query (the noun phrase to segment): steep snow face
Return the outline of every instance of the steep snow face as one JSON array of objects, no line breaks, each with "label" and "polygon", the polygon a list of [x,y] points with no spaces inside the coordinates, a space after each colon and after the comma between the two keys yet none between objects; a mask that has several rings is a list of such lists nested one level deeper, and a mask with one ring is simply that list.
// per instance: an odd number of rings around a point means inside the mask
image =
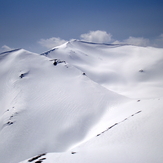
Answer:
[{"label": "steep snow face", "polygon": [[15,163],[41,153],[50,152],[64,152],[80,143],[93,137],[105,127],[101,125],[98,130],[89,131],[98,125],[98,122],[102,122],[105,113],[107,113],[110,109],[115,108],[121,104],[128,103],[130,100],[105,88],[91,80],[80,70],[76,68],[71,64],[61,58],[61,60],[52,60],[47,57],[33,53],[21,49],[0,54],[0,66],[1,64],[0,75],[1,78],[0,83],[0,158],[1,162],[6,163],[10,162]]},{"label": "steep snow face", "polygon": [[151,98],[163,96],[163,82],[162,84],[163,76],[162,72],[163,66],[163,49],[161,49],[150,47],[142,47],[127,45],[111,45],[95,44],[78,41],[72,41],[58,47],[54,51],[47,54],[48,57],[55,58],[60,58],[68,62],[77,68],[86,73],[87,76],[94,81],[108,89],[120,94],[124,95],[130,98]]}]

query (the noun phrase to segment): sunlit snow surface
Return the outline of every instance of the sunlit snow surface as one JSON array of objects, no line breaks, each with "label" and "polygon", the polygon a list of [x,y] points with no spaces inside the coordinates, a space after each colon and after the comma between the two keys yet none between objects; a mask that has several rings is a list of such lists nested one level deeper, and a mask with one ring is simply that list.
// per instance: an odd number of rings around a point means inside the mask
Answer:
[{"label": "sunlit snow surface", "polygon": [[123,162],[128,163],[142,163],[146,162],[151,163],[163,163],[163,142],[162,138],[163,134],[162,126],[163,106],[163,49],[148,47],[141,47],[129,45],[112,45],[88,43],[79,41],[70,41],[47,52],[40,54],[32,53],[22,49],[6,52],[0,54],[0,155],[0,162],[5,163],[26,163],[30,162],[35,163],[66,163],[64,162],[73,163],[102,163],[119,163]]}]

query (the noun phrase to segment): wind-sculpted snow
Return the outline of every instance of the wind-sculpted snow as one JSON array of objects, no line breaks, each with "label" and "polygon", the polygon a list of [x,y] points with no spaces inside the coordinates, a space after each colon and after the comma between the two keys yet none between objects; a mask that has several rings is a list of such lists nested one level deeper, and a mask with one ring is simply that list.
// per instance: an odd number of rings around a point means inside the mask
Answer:
[{"label": "wind-sculpted snow", "polygon": [[[156,48],[150,47],[141,47],[129,45],[125,45],[109,44],[108,45],[102,44],[92,44],[84,42],[78,41],[73,41],[63,44],[65,45],[59,46],[57,50],[48,54],[48,57],[54,58],[60,58],[68,62],[77,68],[86,73],[89,78],[94,81],[106,88],[115,92],[126,96],[130,98],[151,98],[163,96],[163,84],[159,81],[163,80],[163,75],[161,70],[163,69],[163,49]],[[143,72],[139,71],[142,70]]]},{"label": "wind-sculpted snow", "polygon": [[78,162],[79,163],[94,163],[109,162],[114,163],[129,162],[142,163],[146,162],[151,163],[155,162],[160,163],[163,161],[162,152],[163,148],[162,144],[162,118],[163,114],[162,109],[163,84],[162,83],[163,77],[162,73],[163,65],[163,49],[159,49],[150,47],[142,47],[127,45],[99,44],[74,40],[54,48],[39,55],[22,49],[5,52],[0,54],[0,125],[0,162],[5,163],[17,163],[22,161],[26,163],[30,162],[35,163],[63,163],[67,162],[72,163]]},{"label": "wind-sculpted snow", "polygon": [[0,149],[0,160],[4,163],[12,162],[14,163],[38,154],[48,152],[64,152],[82,141],[88,139],[94,135],[88,133],[92,127],[96,125],[106,111],[120,103],[127,101],[129,99],[109,91],[91,80],[79,70],[65,62],[58,61],[58,65],[54,65],[52,60],[44,56],[28,52],[24,50],[10,52],[2,61],[1,64],[2,69],[0,73],[1,79],[0,83],[1,95],[0,112],[1,110],[0,123],[0,138],[1,142]]}]

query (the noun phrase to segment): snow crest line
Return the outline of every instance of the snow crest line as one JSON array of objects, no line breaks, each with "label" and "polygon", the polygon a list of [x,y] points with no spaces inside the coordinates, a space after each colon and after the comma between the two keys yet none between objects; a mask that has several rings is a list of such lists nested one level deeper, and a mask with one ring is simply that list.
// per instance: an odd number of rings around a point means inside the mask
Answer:
[{"label": "snow crest line", "polygon": [[21,49],[22,48],[17,48],[19,49],[15,49],[13,50],[7,51],[0,53],[0,55],[3,54],[12,53],[10,52],[15,52]]},{"label": "snow crest line", "polygon": [[98,134],[95,136],[99,136],[104,133],[111,129],[117,125],[118,125],[123,122],[136,115],[137,114],[141,113],[143,111],[139,111],[135,113],[121,121],[117,123],[116,123],[109,127],[105,130],[99,134]]}]

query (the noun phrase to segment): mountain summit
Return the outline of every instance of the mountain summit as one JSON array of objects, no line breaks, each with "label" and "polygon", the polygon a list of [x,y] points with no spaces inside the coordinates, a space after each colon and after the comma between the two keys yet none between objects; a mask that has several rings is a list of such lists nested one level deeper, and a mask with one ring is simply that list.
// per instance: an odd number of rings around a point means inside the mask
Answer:
[{"label": "mountain summit", "polygon": [[32,53],[23,49],[18,49],[6,52],[0,54],[0,115],[0,162],[5,163],[17,163],[23,161],[22,163],[32,162],[39,163],[50,163],[54,162],[61,163],[67,162],[71,163],[78,162],[78,163],[89,162],[95,163],[106,162],[118,163],[123,162],[136,162],[134,163],[154,162],[161,163],[163,160],[162,152],[163,148],[162,144],[162,117],[163,113],[162,109],[163,105],[163,75],[161,70],[163,70],[163,49],[148,47],[141,47],[129,45],[87,43],[82,41],[74,40],[61,45],[41,54]]}]

